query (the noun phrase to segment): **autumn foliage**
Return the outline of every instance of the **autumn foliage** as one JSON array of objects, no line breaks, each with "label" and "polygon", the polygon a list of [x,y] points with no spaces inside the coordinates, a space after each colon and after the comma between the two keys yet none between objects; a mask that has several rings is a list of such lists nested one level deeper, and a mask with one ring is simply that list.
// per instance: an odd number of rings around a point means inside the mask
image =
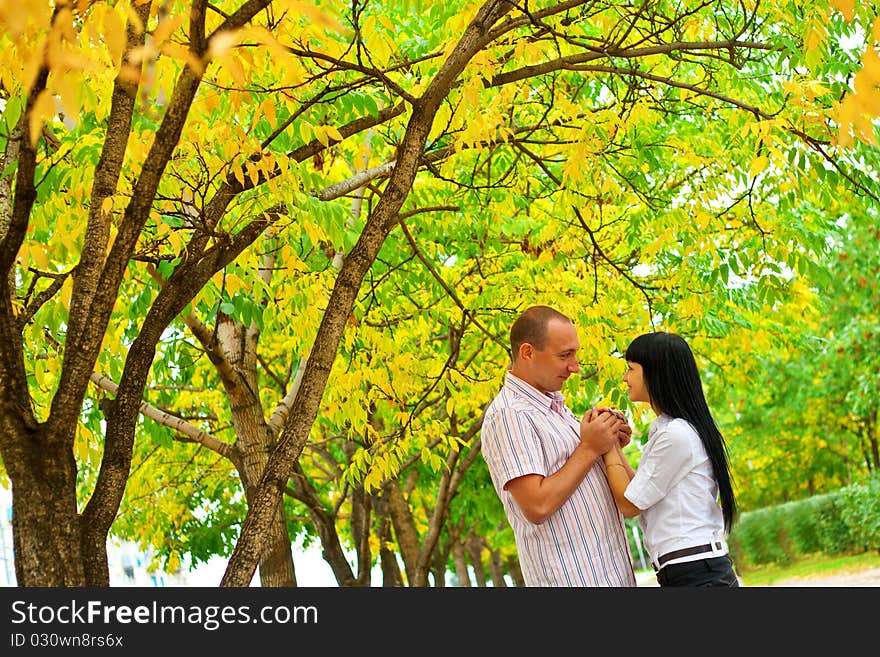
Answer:
[{"label": "autumn foliage", "polygon": [[[877,341],[876,255],[860,241],[877,221],[880,20],[872,3],[622,2],[435,2],[412,0],[335,3],[288,0],[1,1],[0,30],[0,275],[0,456],[15,499],[16,576],[20,585],[107,586],[106,543],[111,533],[153,548],[169,571],[217,554],[231,558],[221,585],[247,586],[258,568],[263,586],[296,585],[291,539],[318,541],[341,586],[368,586],[376,564],[386,585],[437,586],[451,570],[461,583],[517,582],[516,548],[479,456],[480,415],[504,376],[508,323],[526,304],[549,303],[576,319],[582,340],[582,372],[565,391],[575,411],[599,401],[625,408],[639,431],[645,419],[622,395],[620,349],[635,333],[666,328],[687,335],[707,372],[711,401],[720,411],[746,505],[821,491],[879,463],[858,455],[877,444],[877,391],[864,371],[846,371],[866,388],[831,431],[809,394],[791,397],[772,374],[797,361],[844,399],[835,350],[815,349],[828,336],[844,350]],[[808,489],[775,476],[786,460],[807,464],[829,444],[847,467],[817,471]],[[844,247],[864,271],[863,287],[835,257]],[[848,311],[832,296],[855,290],[860,305]],[[846,291],[828,283],[839,270],[846,272]],[[791,423],[783,434],[770,430],[776,417]]]}]

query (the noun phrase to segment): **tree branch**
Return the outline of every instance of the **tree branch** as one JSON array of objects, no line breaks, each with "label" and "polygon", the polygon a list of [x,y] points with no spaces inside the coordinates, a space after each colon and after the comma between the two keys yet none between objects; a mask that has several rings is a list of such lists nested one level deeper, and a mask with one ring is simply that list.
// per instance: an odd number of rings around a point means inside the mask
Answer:
[{"label": "tree branch", "polygon": [[[197,443],[226,458],[238,467],[240,458],[237,451],[233,446],[223,442],[197,427],[179,417],[152,406],[146,402],[142,402],[140,406],[141,414],[164,426],[168,427],[180,434],[183,441]],[[89,379],[103,390],[115,396],[118,391],[118,386],[110,379],[94,371]]]}]

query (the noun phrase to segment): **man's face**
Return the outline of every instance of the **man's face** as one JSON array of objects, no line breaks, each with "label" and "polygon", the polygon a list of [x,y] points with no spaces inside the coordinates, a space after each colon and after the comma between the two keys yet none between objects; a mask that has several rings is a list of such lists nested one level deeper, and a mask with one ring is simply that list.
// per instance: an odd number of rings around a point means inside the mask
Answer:
[{"label": "man's face", "polygon": [[522,373],[521,377],[534,387],[544,392],[557,392],[571,374],[579,372],[579,364],[577,358],[579,343],[575,326],[570,321],[552,320],[547,325],[547,336],[543,349],[537,349],[534,345],[524,344],[519,356],[523,367],[517,369]]}]

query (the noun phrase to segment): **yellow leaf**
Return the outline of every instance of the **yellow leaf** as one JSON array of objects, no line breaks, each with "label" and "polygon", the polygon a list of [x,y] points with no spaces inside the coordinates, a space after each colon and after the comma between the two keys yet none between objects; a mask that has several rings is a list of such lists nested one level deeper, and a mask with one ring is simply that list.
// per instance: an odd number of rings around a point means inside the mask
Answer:
[{"label": "yellow leaf", "polygon": [[529,42],[524,48],[525,62],[528,64],[536,64],[544,60],[544,56],[543,48],[540,43],[534,42]]},{"label": "yellow leaf", "polygon": [[234,52],[222,58],[222,64],[229,73],[236,85],[240,88],[244,88],[246,85],[245,71],[240,60]]},{"label": "yellow leaf", "polygon": [[[143,23],[131,4],[125,3],[123,8],[126,13],[128,21],[135,33],[139,34],[143,33],[144,27]],[[148,0],[137,0],[135,4],[142,4]]]},{"label": "yellow leaf", "polygon": [[241,29],[241,42],[250,39],[267,47],[273,59],[280,60],[288,59],[289,53],[288,48],[279,42],[271,32],[262,26],[247,26]]},{"label": "yellow leaf", "polygon": [[150,45],[142,45],[144,46],[139,46],[132,49],[128,52],[127,61],[131,66],[136,66],[148,61],[156,55],[157,51]]},{"label": "yellow leaf", "polygon": [[438,110],[435,115],[429,135],[428,140],[429,142],[435,140],[444,130],[448,129],[452,111],[448,104],[443,104]]},{"label": "yellow leaf", "polygon": [[861,101],[861,106],[864,113],[869,119],[871,118],[880,117],[880,90],[874,92],[860,95]]},{"label": "yellow leaf", "polygon": [[90,455],[90,442],[92,434],[90,430],[84,425],[80,424],[77,428],[75,439],[74,447],[78,460],[82,462],[87,462]]},{"label": "yellow leaf", "polygon": [[323,230],[318,226],[312,222],[307,221],[303,223],[303,228],[311,241],[313,245],[317,245],[326,239],[326,236]]},{"label": "yellow leaf", "polygon": [[325,126],[316,126],[313,131],[314,135],[323,146],[328,147],[329,145],[329,141]]},{"label": "yellow leaf", "polygon": [[235,178],[240,185],[244,186],[244,173],[241,165],[233,165],[232,172]]},{"label": "yellow leaf", "polygon": [[844,17],[848,23],[853,19],[855,0],[831,0],[831,6],[838,10]]},{"label": "yellow leaf", "polygon": [[231,48],[238,44],[238,36],[237,32],[230,30],[225,30],[218,33],[211,38],[209,45],[209,54],[211,58],[216,58],[225,56]]},{"label": "yellow leaf", "polygon": [[479,107],[480,93],[483,88],[483,83],[479,77],[475,77],[468,81],[462,90],[462,97],[466,105],[475,108]]},{"label": "yellow leaf", "polygon": [[154,30],[151,35],[151,39],[155,48],[160,48],[170,36],[182,23],[184,19],[184,15],[176,15],[169,18],[162,19]]},{"label": "yellow leaf", "polygon": [[101,208],[101,213],[105,214],[109,213],[113,207],[113,200],[112,196],[108,196],[102,201]]},{"label": "yellow leaf", "polygon": [[[869,113],[864,105],[860,103],[858,111],[856,113],[853,128],[858,137],[865,143],[872,145],[876,143],[875,133],[873,123],[869,117]],[[857,96],[855,99],[860,100]]]},{"label": "yellow leaf", "polygon": [[26,270],[29,268],[31,261],[31,247],[26,243],[20,247],[18,254],[18,262],[19,266],[22,270]]},{"label": "yellow leaf", "polygon": [[752,163],[750,170],[750,176],[755,176],[760,173],[764,171],[767,167],[769,163],[769,158],[765,156],[758,156]]},{"label": "yellow leaf", "polygon": [[[290,8],[297,15],[301,15],[305,16],[310,24],[315,25],[319,25],[327,29],[343,34],[349,31],[340,22],[326,12],[315,6],[316,3],[310,1],[296,0],[278,0],[277,4]],[[326,3],[327,6],[333,3]]]},{"label": "yellow leaf", "polygon": [[226,279],[226,289],[230,296],[234,295],[241,289],[246,287],[244,283],[241,278],[234,274],[227,274]]},{"label": "yellow leaf", "polygon": [[60,104],[65,116],[68,121],[77,121],[80,114],[79,110],[81,99],[80,92],[81,86],[81,82],[72,75],[60,75],[60,79],[56,80],[56,85],[60,98]]},{"label": "yellow leaf", "polygon": [[307,121],[304,120],[300,122],[299,128],[300,136],[304,142],[308,142],[310,136],[315,136],[316,128]]},{"label": "yellow leaf", "polygon": [[868,47],[862,57],[863,68],[856,77],[866,76],[869,82],[875,86],[880,85],[880,54],[874,47]]},{"label": "yellow leaf", "polygon": [[808,29],[805,38],[805,58],[808,65],[812,68],[816,66],[822,59],[823,55],[822,50],[822,45],[828,33],[823,24],[811,24]]},{"label": "yellow leaf", "polygon": [[269,123],[274,126],[277,122],[276,107],[276,101],[270,97],[261,104],[261,109],[263,114]]},{"label": "yellow leaf", "polygon": [[207,92],[209,93],[199,94],[197,104],[201,104],[206,114],[210,114],[212,111],[217,110],[220,106],[219,98],[220,98],[219,94],[211,92]]},{"label": "yellow leaf", "polygon": [[[174,43],[164,43],[161,49],[162,53],[186,64],[198,75],[202,74],[204,70],[204,65],[195,55],[192,51],[182,45]],[[228,63],[231,59],[237,62],[233,56],[223,57],[224,63]],[[238,83],[239,81],[233,73],[233,78]]]},{"label": "yellow leaf", "polygon": [[344,138],[342,134],[340,133],[338,129],[330,125],[324,125],[324,129],[331,138],[337,141],[342,141]]},{"label": "yellow leaf", "polygon": [[807,88],[814,99],[815,98],[823,95],[828,92],[828,87],[816,80],[813,80],[808,83]]},{"label": "yellow leaf", "polygon": [[126,43],[126,33],[124,21],[116,11],[111,10],[105,13],[103,17],[103,38],[113,63],[114,67],[118,67],[121,62]]},{"label": "yellow leaf", "polygon": [[840,126],[838,134],[838,142],[841,147],[849,147],[852,143],[852,137],[851,130],[857,108],[857,104],[852,95],[848,95],[841,103],[838,110],[838,122]]},{"label": "yellow leaf", "polygon": [[32,147],[36,145],[42,131],[43,123],[53,115],[55,111],[54,101],[48,90],[43,89],[38,95],[30,114],[29,121],[29,134]]},{"label": "yellow leaf", "polygon": [[36,382],[39,387],[42,387],[46,372],[46,368],[45,361],[41,360],[37,360],[34,364],[34,377]]},{"label": "yellow leaf", "polygon": [[800,95],[802,86],[800,82],[796,81],[792,81],[782,81],[782,87],[784,91],[796,97]]},{"label": "yellow leaf", "polygon": [[245,162],[244,167],[248,179],[253,186],[256,186],[258,178],[258,172],[252,162]]}]

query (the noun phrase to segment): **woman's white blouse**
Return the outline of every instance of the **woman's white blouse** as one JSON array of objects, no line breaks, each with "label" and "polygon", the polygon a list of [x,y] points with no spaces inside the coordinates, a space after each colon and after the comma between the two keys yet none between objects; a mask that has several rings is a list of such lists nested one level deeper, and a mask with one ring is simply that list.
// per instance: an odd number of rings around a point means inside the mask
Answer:
[{"label": "woman's white blouse", "polygon": [[[724,527],[722,510],[718,503],[718,488],[708,456],[695,428],[686,420],[660,414],[651,425],[636,473],[625,491],[625,497],[642,511],[639,518],[645,544],[652,561],[656,562],[659,556],[675,550],[724,540]],[[670,560],[668,563],[684,562],[693,556]],[[726,553],[726,543],[720,553]]]}]

